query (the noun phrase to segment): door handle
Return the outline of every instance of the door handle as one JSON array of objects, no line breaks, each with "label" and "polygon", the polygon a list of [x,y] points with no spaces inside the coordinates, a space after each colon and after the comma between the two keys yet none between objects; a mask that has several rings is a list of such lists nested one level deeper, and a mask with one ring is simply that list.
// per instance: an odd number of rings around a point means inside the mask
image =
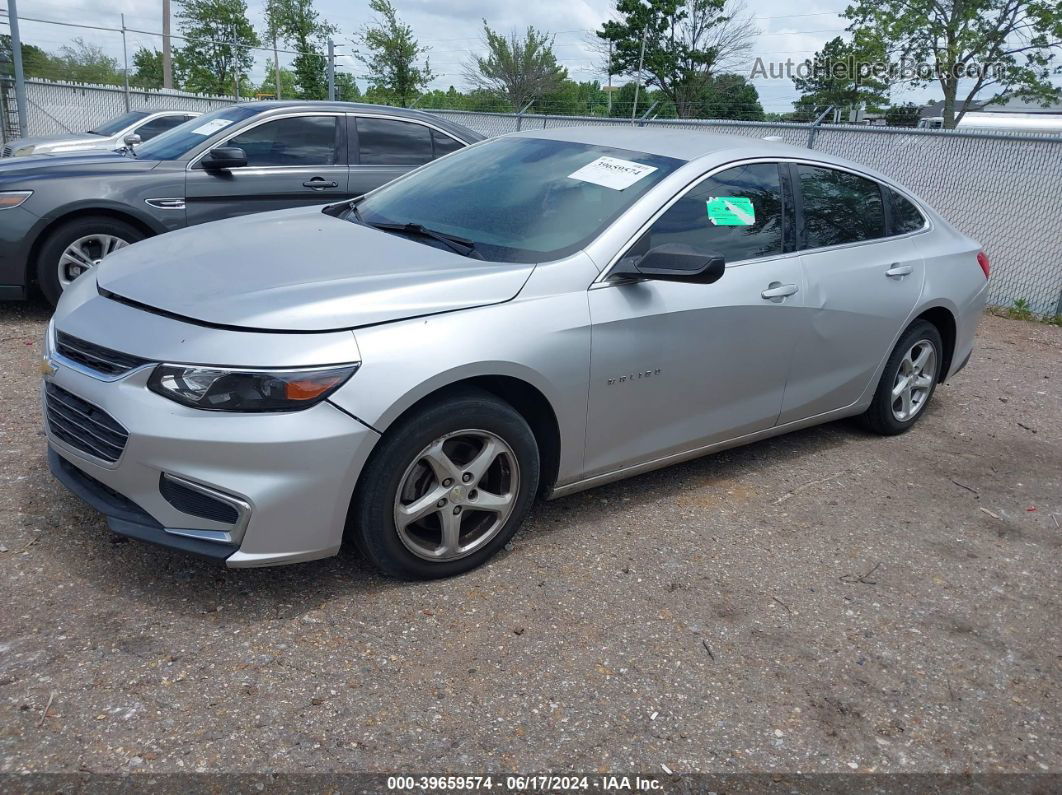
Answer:
[{"label": "door handle", "polygon": [[334,188],[338,187],[338,183],[334,181],[327,181],[319,176],[308,181],[302,183],[304,187],[305,187],[317,190],[322,190],[326,188]]},{"label": "door handle", "polygon": [[913,271],[913,267],[909,265],[900,265],[897,263],[893,263],[885,273],[886,277],[902,279],[903,276],[910,275]]},{"label": "door handle", "polygon": [[766,290],[761,292],[761,297],[772,302],[779,303],[787,297],[796,294],[799,288],[796,284],[782,284],[779,282],[771,282]]}]

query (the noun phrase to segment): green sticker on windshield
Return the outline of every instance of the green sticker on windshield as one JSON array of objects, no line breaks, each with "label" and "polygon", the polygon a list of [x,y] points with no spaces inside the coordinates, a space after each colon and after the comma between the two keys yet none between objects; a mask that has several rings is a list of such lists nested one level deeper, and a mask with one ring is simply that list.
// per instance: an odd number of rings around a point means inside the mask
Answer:
[{"label": "green sticker on windshield", "polygon": [[752,226],[755,222],[755,212],[751,199],[743,197],[710,197],[707,201],[707,214],[711,223],[717,226]]}]

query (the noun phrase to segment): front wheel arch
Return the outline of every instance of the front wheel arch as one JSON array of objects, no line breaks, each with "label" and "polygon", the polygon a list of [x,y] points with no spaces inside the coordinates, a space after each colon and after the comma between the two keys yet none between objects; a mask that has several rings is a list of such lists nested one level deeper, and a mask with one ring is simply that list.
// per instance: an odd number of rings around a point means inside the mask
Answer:
[{"label": "front wheel arch", "polygon": [[135,214],[111,208],[84,207],[67,212],[52,219],[42,228],[37,233],[28,254],[25,267],[25,284],[29,285],[37,282],[36,275],[37,263],[43,247],[58,228],[72,221],[90,217],[102,217],[127,223],[136,228],[147,238],[161,233]]}]

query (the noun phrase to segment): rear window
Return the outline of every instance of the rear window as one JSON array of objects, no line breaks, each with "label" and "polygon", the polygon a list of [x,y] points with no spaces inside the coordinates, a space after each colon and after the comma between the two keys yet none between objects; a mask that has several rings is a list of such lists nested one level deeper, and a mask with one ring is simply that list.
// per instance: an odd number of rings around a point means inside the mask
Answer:
[{"label": "rear window", "polygon": [[880,238],[885,235],[885,218],[881,187],[877,182],[848,172],[829,168],[799,165],[797,169],[802,200],[804,224],[804,248],[818,248]]},{"label": "rear window", "polygon": [[926,219],[914,204],[896,192],[890,189],[886,189],[891,199],[892,234],[900,235],[920,230],[926,225]]}]

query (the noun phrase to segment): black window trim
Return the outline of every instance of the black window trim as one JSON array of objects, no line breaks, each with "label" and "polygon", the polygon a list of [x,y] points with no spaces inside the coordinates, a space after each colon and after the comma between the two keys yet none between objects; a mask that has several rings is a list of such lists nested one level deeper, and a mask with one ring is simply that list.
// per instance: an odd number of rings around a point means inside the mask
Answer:
[{"label": "black window trim", "polygon": [[207,144],[189,160],[186,170],[204,170],[200,162],[214,148],[227,145],[232,139],[264,124],[285,119],[312,116],[331,116],[336,122],[336,131],[335,154],[337,162],[330,166],[321,164],[312,166],[300,165],[274,166],[249,166],[238,169],[241,173],[261,173],[265,171],[316,168],[336,168],[349,167],[346,144],[347,125],[343,123],[344,112],[325,109],[285,113],[264,117],[252,116],[245,120],[246,124],[238,129],[232,130],[215,142]]},{"label": "black window trim", "polygon": [[[621,245],[591,284],[591,289],[613,286],[618,283],[608,281],[610,273],[632,247],[640,240],[643,235],[668,209],[701,183],[715,175],[738,166],[757,163],[776,163],[781,167],[789,163],[791,197],[794,205],[798,244],[795,250],[780,253],[726,263],[727,267],[740,267],[760,262],[803,255],[811,251],[837,250],[923,234],[934,228],[929,215],[918,201],[906,191],[898,186],[841,164],[800,157],[764,155],[760,157],[744,158],[730,161],[714,166],[688,183],[665,203]],[[803,236],[803,213],[801,192],[798,188],[799,182],[795,181],[797,165],[807,165],[844,171],[874,182],[890,189],[909,201],[918,209],[926,223],[922,228],[905,234],[871,239],[812,249],[803,248],[799,245]],[[621,215],[613,224],[619,224],[624,219]]]}]

